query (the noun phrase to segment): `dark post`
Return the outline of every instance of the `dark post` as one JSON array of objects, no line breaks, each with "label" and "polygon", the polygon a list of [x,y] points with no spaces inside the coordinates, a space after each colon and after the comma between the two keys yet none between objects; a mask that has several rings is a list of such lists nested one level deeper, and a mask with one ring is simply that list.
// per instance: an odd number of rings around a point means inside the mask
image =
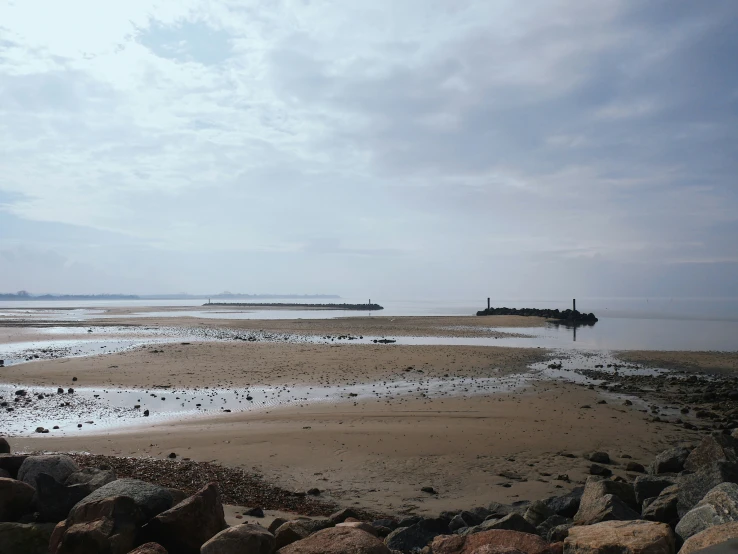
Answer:
[{"label": "dark post", "polygon": [[490,308],[490,299],[488,296],[487,301],[487,310],[491,309]]},{"label": "dark post", "polygon": [[573,311],[576,311],[576,299],[573,299]]}]

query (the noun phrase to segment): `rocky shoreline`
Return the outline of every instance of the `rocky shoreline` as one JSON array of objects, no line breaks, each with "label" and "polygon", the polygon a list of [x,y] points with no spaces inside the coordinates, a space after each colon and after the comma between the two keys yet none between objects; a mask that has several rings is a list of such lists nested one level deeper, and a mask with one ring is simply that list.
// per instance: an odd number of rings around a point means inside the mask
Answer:
[{"label": "rocky shoreline", "polygon": [[569,309],[562,311],[558,309],[510,308],[504,307],[497,308],[491,307],[484,310],[480,310],[475,315],[480,316],[503,315],[534,317],[540,317],[565,323],[580,325],[592,325],[599,320],[593,313],[585,313]]},{"label": "rocky shoreline", "polygon": [[[291,493],[268,485],[246,472],[185,460],[153,460],[65,454],[39,455],[11,454],[7,440],[0,441],[0,551],[35,554],[138,553],[257,553],[261,554],[374,553],[477,554],[505,552],[511,554],[605,554],[618,553],[691,554],[738,537],[738,432],[706,434],[698,445],[680,445],[660,453],[647,467],[627,461],[627,479],[612,476],[611,467],[622,464],[605,452],[590,452],[591,475],[584,484],[558,496],[507,505],[492,501],[486,506],[442,512],[436,517],[394,517],[343,509],[310,497],[321,492]],[[226,525],[223,501],[252,506],[248,513],[258,518],[265,508],[290,509],[322,518],[275,519],[268,528],[252,524]],[[566,474],[555,477],[563,483],[570,482]],[[431,488],[423,488],[427,494],[436,494]]]},{"label": "rocky shoreline", "polygon": [[239,303],[217,302],[209,302],[202,305],[206,306],[237,307],[268,308],[289,308],[312,309],[341,310],[371,311],[384,310],[383,306],[375,303],[360,304],[338,303]]}]

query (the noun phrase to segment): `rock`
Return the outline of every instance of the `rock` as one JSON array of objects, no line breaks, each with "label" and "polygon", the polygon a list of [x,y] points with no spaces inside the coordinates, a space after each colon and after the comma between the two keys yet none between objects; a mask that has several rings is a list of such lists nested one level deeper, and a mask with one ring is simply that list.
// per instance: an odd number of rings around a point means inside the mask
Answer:
[{"label": "rock", "polygon": [[684,468],[684,464],[691,451],[684,447],[676,447],[664,451],[659,454],[649,468],[649,472],[653,474],[672,473],[680,473]]},{"label": "rock", "polygon": [[436,537],[431,544],[431,550],[433,554],[472,554],[479,551],[483,548],[494,548],[489,552],[505,552],[512,549],[528,554],[553,554],[548,543],[536,535],[507,530],[491,530],[465,536],[453,535],[445,535]]},{"label": "rock", "polygon": [[531,503],[528,507],[523,517],[533,526],[537,527],[551,516],[555,515],[555,512],[549,508],[545,502],[538,500]]},{"label": "rock", "polygon": [[275,549],[275,539],[273,535],[260,526],[248,524],[241,524],[226,529],[220,532],[205,543],[201,548],[200,554],[272,554]]},{"label": "rock", "polygon": [[0,437],[0,454],[9,454],[11,451],[10,446],[8,442],[4,437]]},{"label": "rock", "polygon": [[357,529],[368,533],[374,536],[378,536],[378,532],[377,528],[366,522],[357,521],[353,521],[349,522],[348,521],[336,524],[336,527],[347,527]]},{"label": "rock", "polygon": [[659,477],[650,475],[636,477],[634,481],[633,486],[637,505],[641,505],[646,498],[651,498],[656,497],[665,489],[670,486],[675,484],[675,480],[667,477]]},{"label": "rock", "polygon": [[573,520],[559,515],[553,515],[536,527],[536,533],[542,537],[546,538],[550,542],[558,542],[564,538],[552,540],[549,536],[550,533],[554,528],[573,525]]},{"label": "rock", "polygon": [[129,552],[129,554],[168,554],[168,551],[162,546],[154,542],[148,542]]},{"label": "rock", "polygon": [[678,520],[677,504],[679,487],[676,485],[672,485],[664,489],[656,498],[646,500],[651,500],[647,505],[645,500],[642,512],[642,517],[647,520],[661,522],[671,524]]},{"label": "rock", "polygon": [[637,519],[641,515],[634,511],[638,505],[635,498],[635,494],[632,486],[626,483],[593,477],[589,477],[586,482],[582,496],[579,509],[574,516],[574,521],[579,524],[590,524],[608,520],[624,520]]},{"label": "rock", "polygon": [[28,456],[23,462],[18,471],[18,479],[34,487],[36,486],[36,479],[39,474],[44,473],[49,475],[62,484],[71,474],[80,470],[76,463],[68,456],[64,455],[41,455],[39,456]]},{"label": "rock", "polygon": [[89,501],[90,495],[72,509],[67,519],[56,526],[49,542],[49,554],[125,554],[136,546],[138,532],[141,526],[147,519],[145,512],[132,497],[125,496],[105,497],[100,499]]},{"label": "rock", "polygon": [[393,531],[386,537],[385,543],[390,550],[410,551],[422,549],[432,541],[436,536],[448,533],[448,527],[442,520],[434,519],[424,519],[413,525],[408,527],[401,527]]},{"label": "rock", "polygon": [[65,485],[69,485],[86,484],[90,487],[90,491],[95,490],[113,481],[117,478],[114,470],[110,469],[88,468],[83,468],[83,469],[70,475],[64,482]]},{"label": "rock", "polygon": [[280,517],[276,517],[270,524],[268,527],[268,531],[273,535],[277,534],[276,533],[276,530],[282,525],[288,521],[288,520]]},{"label": "rock", "polygon": [[160,513],[150,520],[141,530],[143,537],[148,540],[159,543],[169,551],[179,554],[199,554],[202,545],[221,531],[227,527],[220,496],[216,483],[210,483],[188,498],[168,510]]},{"label": "rock", "polygon": [[311,534],[331,526],[331,523],[327,520],[296,519],[296,520],[287,521],[276,530],[275,534],[276,548],[280,549],[299,540],[306,538]]},{"label": "rock", "polygon": [[466,528],[471,526],[468,522],[464,520],[461,514],[456,514],[449,523],[449,530],[453,532],[457,531],[457,530]]},{"label": "rock", "polygon": [[588,457],[589,461],[601,464],[607,464],[611,463],[611,461],[608,453],[604,452],[594,452]]},{"label": "rock", "polygon": [[263,509],[259,507],[256,507],[245,510],[242,515],[259,518],[264,518],[265,516]]},{"label": "rock", "polygon": [[8,472],[13,479],[17,479],[19,470],[25,460],[28,456],[27,455],[9,454],[0,454],[0,468]]},{"label": "rock", "polygon": [[722,483],[709,491],[695,507],[685,514],[676,526],[675,530],[677,535],[684,540],[712,526],[738,521],[738,485],[734,483]]},{"label": "rock", "polygon": [[548,532],[546,537],[549,542],[554,543],[556,542],[559,543],[563,542],[569,534],[569,530],[574,526],[572,522],[568,524],[559,525],[553,528]]},{"label": "rock", "polygon": [[172,507],[189,497],[189,495],[183,491],[179,489],[169,487],[165,487],[172,497]]},{"label": "rock", "polygon": [[702,467],[719,461],[738,462],[738,440],[728,435],[711,435],[705,437],[702,441],[688,456],[684,464],[684,469],[692,471],[697,471]]},{"label": "rock", "polygon": [[612,471],[608,468],[606,468],[597,464],[592,464],[589,469],[589,474],[592,475],[604,477],[609,477],[612,475]]},{"label": "rock", "polygon": [[470,534],[482,531],[493,530],[510,530],[528,533],[535,534],[536,530],[534,525],[527,521],[524,517],[517,513],[512,513],[500,519],[488,519],[480,525],[472,528],[469,530]]},{"label": "rock", "polygon": [[577,487],[565,495],[549,498],[545,501],[548,507],[556,514],[569,518],[573,518],[579,508],[584,487]]},{"label": "rock", "polygon": [[49,541],[54,528],[54,524],[45,524],[29,523],[25,524],[17,523],[0,523],[0,552],[10,554],[47,554],[49,551]]},{"label": "rock", "polygon": [[91,503],[114,497],[123,496],[131,498],[137,507],[139,507],[147,520],[172,507],[173,500],[170,492],[163,487],[134,479],[118,479],[103,486],[94,491],[80,502],[73,511],[80,509],[86,503]]},{"label": "rock", "polygon": [[387,528],[391,530],[395,529],[399,526],[397,520],[390,518],[384,518],[373,521],[372,524],[373,526],[379,528]]},{"label": "rock", "polygon": [[377,538],[362,530],[344,527],[335,527],[319,531],[307,538],[291,544],[279,550],[278,554],[391,554],[389,548]]},{"label": "rock", "polygon": [[5,478],[12,479],[12,478],[11,474],[7,471],[3,469],[0,468],[0,478]]},{"label": "rock", "polygon": [[679,554],[691,554],[705,548],[715,545],[722,544],[732,539],[738,539],[738,522],[733,522],[711,527],[687,539],[679,551]]},{"label": "rock", "polygon": [[333,513],[328,518],[334,525],[340,523],[344,522],[348,518],[360,519],[359,515],[353,510],[349,508],[346,508]]},{"label": "rock", "polygon": [[56,523],[67,518],[72,508],[81,500],[92,492],[88,484],[78,484],[67,486],[63,485],[49,475],[41,472],[36,479],[37,488],[36,505],[40,522],[51,522]]},{"label": "rock", "polygon": [[434,495],[437,495],[438,493],[434,488],[429,486],[426,486],[421,488],[421,492],[423,492]]},{"label": "rock", "polygon": [[626,464],[626,471],[630,472],[645,473],[646,471],[645,467],[641,464],[634,462],[631,461]]},{"label": "rock", "polygon": [[675,538],[671,529],[667,524],[639,520],[637,521],[608,521],[586,526],[576,526],[571,528],[567,537],[564,542],[564,554],[675,554]]},{"label": "rock", "polygon": [[6,478],[0,478],[0,521],[4,522],[17,520],[26,513],[30,511],[35,492],[34,488],[26,483],[12,479]]},{"label": "rock", "polygon": [[690,510],[713,488],[721,483],[725,482],[738,483],[738,464],[723,461],[719,461],[702,467],[696,472],[692,474],[680,475],[677,481],[679,487],[677,508],[680,517],[682,517]]}]

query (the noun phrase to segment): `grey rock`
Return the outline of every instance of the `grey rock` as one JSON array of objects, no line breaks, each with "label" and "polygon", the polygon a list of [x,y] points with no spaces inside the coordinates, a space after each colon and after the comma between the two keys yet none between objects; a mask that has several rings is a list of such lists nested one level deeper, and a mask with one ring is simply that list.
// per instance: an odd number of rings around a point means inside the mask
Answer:
[{"label": "grey rock", "polygon": [[645,468],[642,464],[635,462],[632,461],[627,463],[626,467],[626,471],[629,472],[646,473],[646,469]]},{"label": "grey rock", "polygon": [[675,480],[667,477],[662,477],[651,475],[645,475],[643,476],[639,476],[634,480],[633,487],[635,495],[636,504],[641,505],[645,499],[656,497],[666,488],[676,483]]},{"label": "grey rock", "polygon": [[676,447],[664,451],[659,454],[652,463],[649,468],[649,472],[653,474],[674,473],[679,473],[684,469],[684,465],[690,453],[690,449],[683,447]]},{"label": "grey rock", "polygon": [[495,515],[501,517],[509,514],[515,511],[511,506],[497,502],[493,501],[488,506],[488,510],[490,511],[490,515]]},{"label": "grey rock", "polygon": [[274,535],[279,527],[288,521],[288,520],[280,517],[276,517],[270,524],[268,527],[268,531],[272,534]]},{"label": "grey rock", "polygon": [[355,511],[350,508],[346,508],[331,514],[328,518],[334,525],[340,523],[344,522],[347,518],[360,519],[359,515]]},{"label": "grey rock", "polygon": [[292,543],[305,538],[318,531],[333,526],[329,520],[297,519],[288,521],[279,527],[275,532],[275,542],[277,550]]},{"label": "grey rock", "polygon": [[470,526],[463,518],[460,513],[459,515],[454,516],[450,522],[448,526],[450,531],[454,532],[468,527]]},{"label": "grey rock", "polygon": [[9,454],[11,451],[10,446],[8,442],[4,437],[0,437],[0,454]]},{"label": "grey rock", "polygon": [[30,485],[35,487],[37,478],[39,474],[44,473],[51,476],[62,484],[71,474],[80,470],[77,464],[69,456],[63,455],[42,455],[40,456],[28,456],[23,462],[18,471],[18,479]]},{"label": "grey rock", "polygon": [[711,435],[705,437],[701,442],[688,456],[684,464],[684,468],[691,471],[696,471],[703,467],[719,461],[738,462],[738,440],[728,435]]},{"label": "grey rock", "polygon": [[375,527],[379,528],[380,527],[387,528],[391,530],[398,528],[398,523],[395,519],[389,518],[383,518],[373,521],[371,524]]},{"label": "grey rock", "polygon": [[557,514],[569,518],[573,518],[579,508],[584,488],[580,486],[575,488],[565,495],[548,498],[545,502],[550,509]]},{"label": "grey rock", "polygon": [[545,538],[551,542],[549,536],[552,530],[558,527],[569,525],[568,526],[573,525],[573,520],[559,515],[553,515],[536,527],[537,534]]},{"label": "grey rock", "polygon": [[528,507],[523,517],[533,526],[537,527],[542,523],[555,514],[555,512],[543,501],[538,500],[531,503]]},{"label": "grey rock", "polygon": [[643,504],[642,517],[647,520],[660,522],[670,524],[670,525],[677,521],[679,516],[677,511],[678,495],[679,488],[678,485],[672,485],[662,490],[658,497],[644,500]]},{"label": "grey rock", "polygon": [[559,525],[553,528],[549,531],[546,537],[547,540],[552,543],[558,542],[562,542],[568,537],[569,531],[574,525],[572,523]]},{"label": "grey rock", "polygon": [[676,533],[684,540],[712,526],[738,521],[738,485],[734,483],[721,483],[709,491],[697,505],[683,516],[675,528]]},{"label": "grey rock", "polygon": [[17,523],[9,523],[0,523],[0,552],[10,554],[48,554],[49,550],[49,541],[55,526],[54,524],[45,524],[29,523],[25,524]]},{"label": "grey rock", "polygon": [[608,477],[612,475],[612,471],[609,469],[597,464],[591,464],[589,470],[589,474],[591,475],[604,477]]},{"label": "grey rock", "polygon": [[35,494],[35,489],[26,483],[12,479],[6,478],[0,478],[0,521],[14,521],[18,519],[29,511]]},{"label": "grey rock", "polygon": [[99,501],[108,498],[122,496],[131,498],[137,507],[139,507],[147,520],[172,507],[173,502],[172,495],[166,488],[134,479],[119,479],[107,484],[92,492],[75,506],[73,512],[81,508],[86,504]]},{"label": "grey rock", "polygon": [[633,487],[627,483],[602,479],[595,477],[589,477],[586,482],[579,509],[573,519],[578,524],[592,524],[610,520],[628,520],[640,518],[640,514],[636,511],[637,505]]},{"label": "grey rock", "polygon": [[49,475],[41,472],[36,479],[37,488],[36,505],[40,522],[58,522],[66,518],[73,507],[81,500],[92,492],[88,484],[76,484],[67,486],[60,483]]},{"label": "grey rock", "polygon": [[679,487],[677,508],[679,516],[682,517],[690,510],[712,489],[721,483],[727,482],[734,483],[738,483],[738,464],[723,461],[719,461],[702,467],[696,472],[692,474],[683,474],[678,477],[677,482]]},{"label": "grey rock", "polygon": [[604,452],[594,452],[588,457],[589,461],[601,464],[607,464],[611,463],[611,461],[608,453]]},{"label": "grey rock", "polygon": [[468,534],[472,534],[477,532],[493,530],[509,530],[534,534],[536,533],[536,528],[518,513],[512,513],[499,519],[488,519],[480,525],[468,529]]},{"label": "grey rock", "polygon": [[241,524],[226,529],[218,533],[204,544],[199,552],[202,554],[272,554],[275,549],[275,539],[272,534],[260,526],[247,524]]},{"label": "grey rock", "polygon": [[441,520],[433,519],[425,519],[409,527],[401,527],[391,532],[385,539],[385,543],[388,548],[392,550],[407,551],[417,551],[423,548],[427,545],[438,535],[447,534],[448,528]]},{"label": "grey rock", "polygon": [[83,468],[83,469],[70,475],[64,482],[65,485],[87,484],[90,488],[91,491],[99,488],[113,481],[117,478],[114,470],[110,469],[88,468]]}]

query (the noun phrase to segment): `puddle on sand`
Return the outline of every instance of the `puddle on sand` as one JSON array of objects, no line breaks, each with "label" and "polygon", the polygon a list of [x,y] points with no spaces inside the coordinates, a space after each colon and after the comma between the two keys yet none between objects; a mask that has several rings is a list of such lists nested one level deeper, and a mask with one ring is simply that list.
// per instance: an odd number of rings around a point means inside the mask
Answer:
[{"label": "puddle on sand", "polygon": [[0,385],[0,427],[6,435],[32,435],[38,426],[49,430],[49,436],[99,432],[189,418],[247,411],[264,410],[285,406],[301,406],[321,402],[360,401],[375,400],[380,402],[408,398],[430,398],[504,393],[524,386],[529,380],[524,376],[505,377],[467,378],[445,378],[389,381],[332,387],[318,386],[292,386],[237,388],[231,389],[211,388],[187,389],[153,388],[146,390],[80,387],[72,390],[47,387],[32,387],[17,385]]}]

